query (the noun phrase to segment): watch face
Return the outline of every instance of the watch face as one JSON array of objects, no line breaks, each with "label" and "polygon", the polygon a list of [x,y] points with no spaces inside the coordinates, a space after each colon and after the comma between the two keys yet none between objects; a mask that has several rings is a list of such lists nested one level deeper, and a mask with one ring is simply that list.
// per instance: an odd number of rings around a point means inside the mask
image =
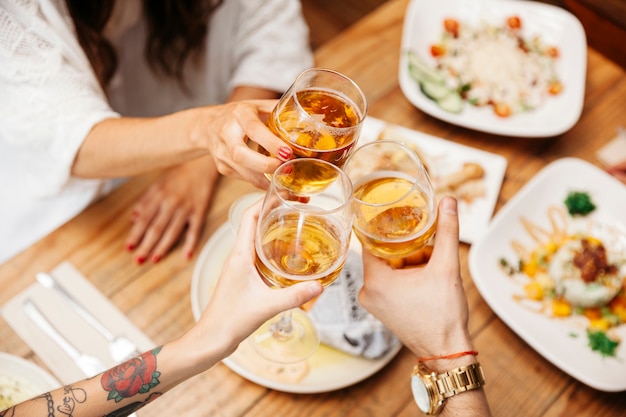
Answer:
[{"label": "watch face", "polygon": [[425,413],[429,412],[430,406],[430,401],[427,389],[422,380],[418,375],[411,375],[411,387],[414,398],[420,410]]}]

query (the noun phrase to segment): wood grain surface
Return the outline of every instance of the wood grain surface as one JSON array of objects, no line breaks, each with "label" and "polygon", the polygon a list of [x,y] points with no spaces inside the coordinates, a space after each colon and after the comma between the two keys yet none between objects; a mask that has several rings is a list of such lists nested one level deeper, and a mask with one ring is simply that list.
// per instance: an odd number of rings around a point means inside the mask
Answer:
[{"label": "wood grain surface", "polygon": [[[549,139],[522,139],[501,137],[457,127],[430,117],[410,104],[400,90],[397,77],[402,27],[407,0],[390,0],[316,50],[317,65],[336,69],[353,78],[363,89],[368,99],[370,115],[383,120],[502,155],[508,159],[508,166],[496,208],[496,212],[539,170],[552,161],[565,156],[578,157],[595,164],[594,153],[615,136],[617,127],[626,123],[626,72],[594,50],[588,49],[588,68],[584,108],[580,121],[567,133]],[[156,343],[163,343],[182,334],[193,322],[190,300],[190,284],[195,258],[190,262],[184,260],[178,249],[157,264],[136,265],[123,243],[129,229],[131,206],[155,175],[133,179],[39,242],[0,266],[0,300],[2,304],[34,282],[36,272],[50,270],[63,261],[69,261]],[[408,377],[414,363],[412,355],[404,348],[398,356],[377,374],[353,386],[331,393],[298,395],[274,391],[245,380],[221,364],[183,384],[139,412],[139,416],[159,416],[274,417],[278,416],[371,417],[406,417],[420,415],[411,396]],[[626,393],[604,393],[585,386],[554,366],[531,348],[498,318],[484,301],[473,284],[467,261],[469,245],[461,245],[462,271],[471,311],[470,329],[487,376],[486,393],[495,416],[620,416],[626,409]],[[203,237],[205,242],[226,219],[229,206],[239,196],[254,189],[241,181],[223,178],[211,207]],[[4,321],[0,321],[0,350],[27,358],[45,367],[41,361]]]}]

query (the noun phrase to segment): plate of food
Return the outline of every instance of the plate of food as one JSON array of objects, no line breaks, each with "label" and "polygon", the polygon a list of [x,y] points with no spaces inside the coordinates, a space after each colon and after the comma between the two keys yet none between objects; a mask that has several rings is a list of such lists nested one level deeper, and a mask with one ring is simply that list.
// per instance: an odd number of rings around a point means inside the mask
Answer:
[{"label": "plate of food", "polygon": [[[304,362],[293,364],[279,364],[268,361],[256,353],[251,344],[244,340],[233,354],[221,361],[230,369],[241,376],[259,385],[280,391],[292,393],[319,393],[337,390],[357,383],[371,376],[380,370],[396,356],[402,347],[400,343],[393,344],[380,356],[374,359],[369,359],[363,356],[351,354],[322,343],[314,354]],[[216,230],[203,247],[193,271],[191,286],[191,301],[194,317],[197,321],[210,298],[226,258],[232,249],[235,241],[235,233],[230,223],[225,223]],[[255,193],[250,199],[244,198],[251,202],[259,196]]]},{"label": "plate of food", "polygon": [[387,139],[401,141],[411,146],[417,153],[427,169],[435,191],[435,195],[440,198],[444,195],[451,195],[457,198],[459,206],[460,240],[466,243],[471,243],[483,233],[491,219],[506,170],[507,160],[503,156],[455,143],[450,141],[368,116],[365,120],[358,146],[374,140]]},{"label": "plate of food", "polygon": [[60,387],[62,385],[57,380],[44,370],[32,362],[20,357],[6,353],[0,352],[0,410],[4,410],[9,407],[43,393]]},{"label": "plate of food", "polygon": [[538,352],[566,373],[595,389],[609,392],[626,391],[626,264],[626,186],[595,166],[577,158],[563,158],[548,165],[533,178],[497,213],[485,234],[470,248],[469,265],[474,283],[487,303],[505,323]]},{"label": "plate of food", "polygon": [[586,71],[586,37],[582,25],[574,15],[560,7],[534,1],[506,0],[442,0],[435,2],[424,0],[412,0],[405,14],[399,68],[399,81],[402,91],[410,102],[425,113],[450,123],[476,130],[511,137],[551,137],[567,132],[578,120],[583,108]]}]

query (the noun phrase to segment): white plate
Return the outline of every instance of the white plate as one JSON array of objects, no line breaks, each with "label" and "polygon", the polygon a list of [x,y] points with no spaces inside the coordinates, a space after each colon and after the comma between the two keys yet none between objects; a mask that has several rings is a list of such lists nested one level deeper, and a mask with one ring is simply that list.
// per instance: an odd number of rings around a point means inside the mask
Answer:
[{"label": "white plate", "polygon": [[492,217],[506,169],[507,161],[503,156],[459,144],[420,132],[396,125],[389,124],[379,119],[367,117],[359,141],[359,146],[379,138],[400,140],[414,145],[419,151],[429,169],[430,175],[434,182],[440,177],[458,170],[467,162],[473,162],[481,165],[485,171],[485,175],[480,187],[484,187],[484,196],[469,200],[459,199],[460,240],[470,244],[478,238],[484,232]]},{"label": "white plate", "polygon": [[554,205],[561,205],[569,191],[587,191],[597,207],[590,215],[605,222],[626,227],[626,187],[621,183],[594,165],[576,158],[564,158],[549,164],[521,189],[496,215],[486,233],[470,248],[469,267],[475,284],[485,300],[499,317],[534,349],[569,375],[598,390],[614,392],[626,390],[626,324],[616,328],[622,342],[617,348],[616,358],[604,358],[597,352],[592,351],[588,345],[584,326],[574,318],[558,320],[532,311],[513,299],[514,294],[522,294],[521,286],[506,275],[499,267],[499,258],[513,260],[517,257],[511,246],[512,239],[524,244],[531,244],[530,238],[520,222],[522,216],[541,227],[548,228],[547,207]]},{"label": "white plate", "polygon": [[[321,393],[340,389],[364,380],[384,367],[400,350],[403,345],[397,344],[381,358],[374,360],[353,356],[321,344],[317,351],[304,364],[288,365],[273,365],[256,354],[245,340],[233,355],[223,360],[224,364],[239,375],[257,384],[280,391],[294,393]],[[233,247],[235,236],[230,225],[226,223],[219,227],[206,243],[201,252],[194,268],[191,285],[191,301],[193,314],[197,321],[209,300],[225,259]],[[301,379],[292,376],[296,374],[305,376]]]},{"label": "white plate", "polygon": [[19,387],[21,394],[21,398],[16,398],[20,402],[38,395],[60,387],[62,385],[57,380],[39,366],[23,358],[6,353],[0,352],[0,381],[3,384],[10,384],[10,387],[0,386],[0,394],[6,389],[12,389],[11,387]]},{"label": "white plate", "polygon": [[[427,114],[453,124],[477,130],[501,135],[519,137],[548,137],[558,135],[568,130],[578,121],[583,107],[586,69],[586,38],[584,30],[577,18],[564,9],[535,1],[511,0],[412,0],[405,15],[399,67],[399,81],[402,90],[409,101]],[[546,43],[558,46],[560,55],[556,69],[564,88],[562,93],[549,99],[534,111],[514,115],[508,118],[499,118],[489,107],[477,108],[467,105],[460,114],[447,113],[421,92],[418,85],[408,72],[407,50],[413,49],[427,62],[434,65],[434,61],[429,52],[431,45],[441,37],[443,18],[454,17],[461,21],[476,24],[482,21],[499,22],[510,15],[517,15],[522,19],[524,37],[538,35]]]}]

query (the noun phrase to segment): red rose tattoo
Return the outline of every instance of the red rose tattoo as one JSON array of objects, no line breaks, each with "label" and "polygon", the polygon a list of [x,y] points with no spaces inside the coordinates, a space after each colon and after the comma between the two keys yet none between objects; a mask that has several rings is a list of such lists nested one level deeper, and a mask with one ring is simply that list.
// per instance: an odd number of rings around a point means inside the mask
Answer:
[{"label": "red rose tattoo", "polygon": [[119,402],[125,398],[131,397],[139,393],[146,393],[159,384],[158,378],[161,374],[156,369],[157,365],[156,356],[162,348],[158,347],[135,358],[129,360],[107,371],[102,375],[101,384],[104,389],[109,392],[107,400],[115,399],[115,402]]}]

